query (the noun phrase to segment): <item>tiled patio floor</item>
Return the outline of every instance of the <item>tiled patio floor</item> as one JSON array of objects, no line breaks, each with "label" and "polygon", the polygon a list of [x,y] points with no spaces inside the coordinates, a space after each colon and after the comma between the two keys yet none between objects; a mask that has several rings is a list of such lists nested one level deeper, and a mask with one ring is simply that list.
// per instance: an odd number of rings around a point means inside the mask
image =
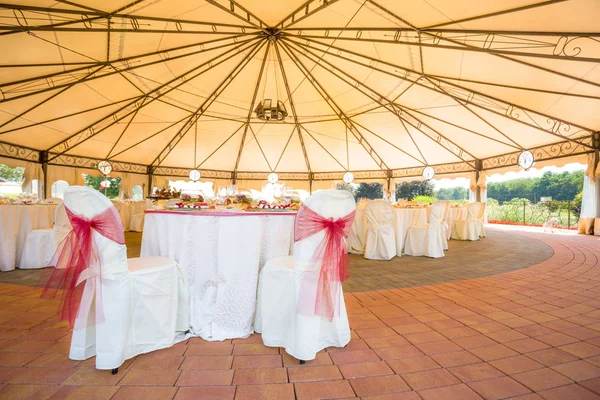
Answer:
[{"label": "tiled patio floor", "polygon": [[517,398],[522,400],[545,399],[600,399],[600,238],[528,232],[512,232],[521,237],[538,239],[551,247],[553,256],[535,266],[497,275],[456,282],[408,288],[346,294],[353,339],[346,348],[324,351],[303,366],[278,349],[264,347],[258,334],[246,339],[215,343],[193,338],[169,349],[141,356],[127,362],[116,376],[94,369],[94,361],[77,362],[68,360],[69,332],[64,324],[52,321],[56,310],[55,302],[38,299],[40,288],[0,283],[0,365],[0,399],[261,399],[360,398],[369,399],[492,399]]}]

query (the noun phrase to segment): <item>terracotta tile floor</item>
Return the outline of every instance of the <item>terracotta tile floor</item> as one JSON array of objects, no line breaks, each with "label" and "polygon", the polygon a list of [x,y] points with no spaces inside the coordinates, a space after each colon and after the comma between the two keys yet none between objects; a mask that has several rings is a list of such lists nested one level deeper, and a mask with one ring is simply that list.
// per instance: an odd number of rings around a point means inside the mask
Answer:
[{"label": "terracotta tile floor", "polygon": [[[0,399],[295,399],[335,398],[452,400],[487,399],[600,399],[600,237],[490,229],[490,236],[501,242],[504,234],[523,243],[534,243],[531,253],[540,250],[539,240],[552,251],[551,257],[531,267],[480,278],[421,286],[347,293],[346,298],[353,338],[345,349],[328,349],[303,366],[281,350],[263,347],[259,336],[222,342],[208,342],[195,337],[168,349],[140,356],[126,362],[115,376],[94,369],[94,359],[78,362],[67,359],[70,335],[67,325],[55,320],[56,301],[39,300],[40,288],[5,282],[0,287]],[[487,240],[475,244],[489,247],[483,252],[497,253]],[[461,268],[468,269],[472,266],[466,261]],[[385,264],[373,263],[372,268]]]}]

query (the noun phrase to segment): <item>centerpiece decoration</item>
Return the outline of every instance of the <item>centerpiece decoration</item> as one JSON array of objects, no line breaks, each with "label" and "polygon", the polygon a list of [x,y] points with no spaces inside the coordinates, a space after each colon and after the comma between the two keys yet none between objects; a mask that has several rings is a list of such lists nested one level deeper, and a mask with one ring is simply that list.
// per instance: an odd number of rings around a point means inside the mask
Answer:
[{"label": "centerpiece decoration", "polygon": [[178,208],[183,209],[207,209],[211,208],[210,204],[205,201],[204,197],[200,194],[193,196],[189,194],[181,194],[180,199],[181,201],[175,204]]}]

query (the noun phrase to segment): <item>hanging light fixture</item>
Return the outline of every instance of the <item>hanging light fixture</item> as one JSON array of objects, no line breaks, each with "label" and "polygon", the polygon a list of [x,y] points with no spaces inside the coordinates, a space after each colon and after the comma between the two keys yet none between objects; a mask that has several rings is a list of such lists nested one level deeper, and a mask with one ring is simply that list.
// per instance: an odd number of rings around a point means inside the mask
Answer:
[{"label": "hanging light fixture", "polygon": [[268,175],[268,182],[272,184],[275,184],[278,180],[278,175],[274,172]]},{"label": "hanging light fixture", "polygon": [[344,182],[348,184],[352,183],[354,179],[354,175],[350,172],[346,172],[343,177]]},{"label": "hanging light fixture", "polygon": [[[198,181],[201,177],[201,174],[199,170],[195,169],[194,169],[190,171],[189,175],[189,179],[194,182]],[[194,154],[194,167],[196,167],[196,163],[197,145],[197,121],[198,117],[196,115],[195,129],[195,133]]]},{"label": "hanging light fixture", "polygon": [[[259,102],[259,103],[255,109],[256,117],[259,119],[266,121],[274,120],[279,121],[283,121],[289,115],[283,102],[277,99],[275,100],[269,98],[265,98],[265,94],[267,83],[265,78],[265,85],[263,89],[263,100]],[[277,69],[275,59],[273,59],[273,75],[275,83],[277,97],[280,98],[277,74]],[[275,46],[276,36],[272,34],[270,37],[270,46]],[[267,73],[264,75],[268,78],[270,63],[267,66]]]}]

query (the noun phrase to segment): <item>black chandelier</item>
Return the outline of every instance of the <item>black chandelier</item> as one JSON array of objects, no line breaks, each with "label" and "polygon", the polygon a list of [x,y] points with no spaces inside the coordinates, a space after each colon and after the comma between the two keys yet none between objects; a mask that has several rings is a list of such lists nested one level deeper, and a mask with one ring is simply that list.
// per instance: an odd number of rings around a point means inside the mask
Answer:
[{"label": "black chandelier", "polygon": [[286,118],[288,114],[284,104],[282,101],[277,101],[275,106],[272,106],[272,99],[265,99],[260,103],[259,103],[255,110],[256,114],[259,119],[267,121],[272,120],[282,121]]}]

